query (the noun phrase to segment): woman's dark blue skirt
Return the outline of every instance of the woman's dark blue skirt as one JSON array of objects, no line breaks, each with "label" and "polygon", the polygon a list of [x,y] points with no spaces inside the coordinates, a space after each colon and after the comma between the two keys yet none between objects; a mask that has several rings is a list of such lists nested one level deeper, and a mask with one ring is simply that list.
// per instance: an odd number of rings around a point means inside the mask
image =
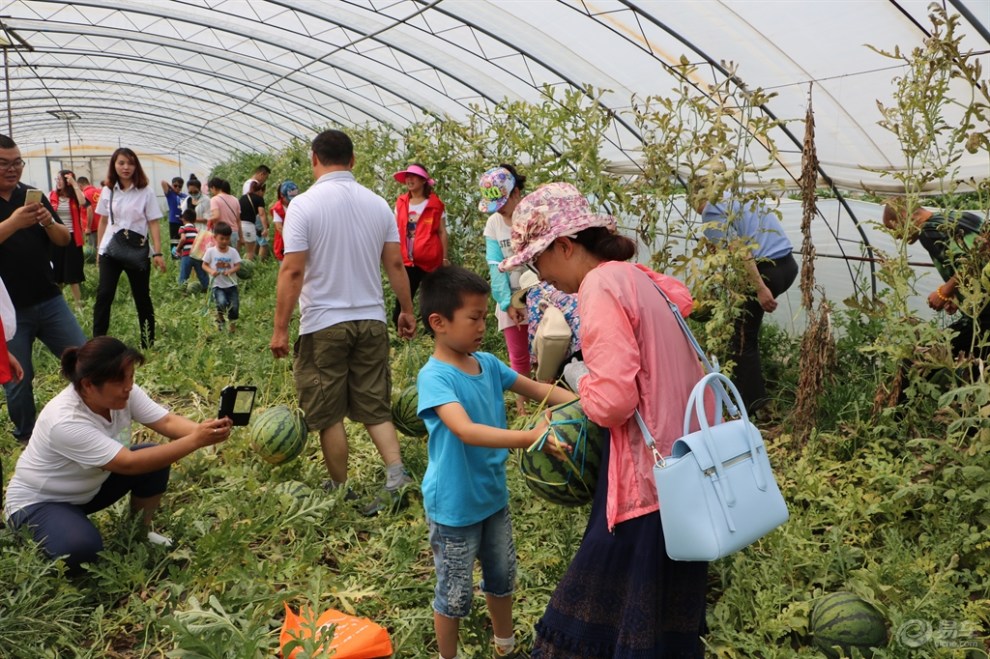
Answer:
[{"label": "woman's dark blue skirt", "polygon": [[542,618],[536,626],[537,635],[531,659],[622,659],[701,658],[704,654],[700,636],[706,632],[705,617],[707,578],[707,562],[675,562],[666,555],[660,517],[656,512],[620,523],[609,534],[606,519],[607,484],[611,442],[605,440],[597,486],[587,527],[581,544],[566,573],[558,585]]}]

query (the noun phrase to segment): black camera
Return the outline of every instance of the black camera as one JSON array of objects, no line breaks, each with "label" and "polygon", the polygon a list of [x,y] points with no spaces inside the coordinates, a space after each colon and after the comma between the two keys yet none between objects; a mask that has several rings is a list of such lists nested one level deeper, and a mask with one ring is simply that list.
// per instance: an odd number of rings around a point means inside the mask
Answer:
[{"label": "black camera", "polygon": [[230,418],[235,426],[244,426],[248,425],[253,408],[257,387],[250,385],[228,386],[221,391],[218,418]]}]

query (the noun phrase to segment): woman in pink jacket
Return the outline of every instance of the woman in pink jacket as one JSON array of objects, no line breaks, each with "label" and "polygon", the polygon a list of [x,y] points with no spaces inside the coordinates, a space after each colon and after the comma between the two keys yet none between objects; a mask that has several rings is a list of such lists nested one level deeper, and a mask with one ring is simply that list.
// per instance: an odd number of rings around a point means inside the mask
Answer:
[{"label": "woman in pink jacket", "polygon": [[583,361],[565,365],[564,378],[579,395],[587,417],[610,432],[603,450],[598,485],[584,539],[539,623],[532,658],[602,658],[704,657],[700,637],[705,631],[707,563],[674,562],[666,555],[652,468],[654,460],[633,417],[637,407],[655,437],[658,450],[667,456],[674,440],[680,436],[685,406],[692,388],[703,375],[698,359],[657,287],[661,288],[686,317],[693,301],[686,287],[679,281],[629,262],[637,250],[634,241],[617,234],[614,217],[593,214],[586,199],[572,184],[554,183],[541,187],[523,199],[515,210],[511,237],[514,254],[499,265],[503,270],[527,263],[546,281],[565,293],[577,293]]}]

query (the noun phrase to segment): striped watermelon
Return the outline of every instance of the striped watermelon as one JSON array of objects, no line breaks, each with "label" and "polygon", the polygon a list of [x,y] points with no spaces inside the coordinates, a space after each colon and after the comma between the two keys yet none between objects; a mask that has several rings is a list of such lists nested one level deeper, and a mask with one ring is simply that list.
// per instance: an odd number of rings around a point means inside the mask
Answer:
[{"label": "striped watermelon", "polygon": [[397,429],[405,435],[412,437],[427,437],[427,430],[425,424],[417,415],[418,395],[416,385],[409,385],[393,400],[392,407],[393,422]]},{"label": "striped watermelon", "polygon": [[285,496],[297,499],[301,499],[309,496],[313,494],[313,490],[305,484],[296,480],[290,480],[277,483],[272,489],[274,493],[280,496]]},{"label": "striped watermelon", "polygon": [[277,405],[255,416],[250,428],[251,446],[267,463],[277,465],[290,461],[299,455],[303,450],[308,430],[303,412],[298,409],[293,410],[284,405]]},{"label": "striped watermelon", "polygon": [[[606,434],[602,429],[587,419],[577,399],[551,408],[550,426],[543,438],[520,455],[520,468],[530,489],[540,497],[554,504],[573,507],[587,504],[593,499],[601,457],[602,442]],[[551,434],[561,443],[570,445],[572,449],[568,460],[559,460],[541,451],[545,441],[553,441]]]},{"label": "striped watermelon", "polygon": [[253,277],[256,265],[254,261],[246,259],[240,261],[240,267],[236,274],[239,279],[247,280]]},{"label": "striped watermelon", "polygon": [[874,648],[885,646],[887,642],[887,630],[886,621],[880,612],[871,604],[854,593],[842,591],[830,594],[818,600],[811,612],[808,631],[813,635],[813,645],[831,659],[838,659],[840,655],[835,648],[840,648],[845,655],[851,655],[851,648],[855,648],[865,657],[872,657]]},{"label": "striped watermelon", "polygon": [[197,278],[191,278],[186,281],[185,285],[185,289],[186,293],[192,295],[196,295],[202,293],[204,290],[201,284]]}]

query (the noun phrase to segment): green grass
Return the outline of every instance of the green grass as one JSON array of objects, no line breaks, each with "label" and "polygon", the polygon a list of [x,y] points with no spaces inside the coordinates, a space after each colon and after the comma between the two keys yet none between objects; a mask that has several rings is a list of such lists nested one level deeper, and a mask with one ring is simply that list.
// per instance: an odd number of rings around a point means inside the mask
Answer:
[{"label": "green grass", "polygon": [[[368,520],[353,505],[318,488],[325,474],[315,434],[301,458],[281,467],[270,467],[251,453],[246,430],[238,429],[225,445],[201,451],[176,464],[156,527],[177,541],[171,550],[146,545],[122,504],[94,516],[108,544],[102,560],[78,579],[68,579],[20,534],[0,533],[0,657],[270,657],[276,655],[284,605],[335,608],[371,618],[390,629],[397,657],[435,657],[431,606],[434,574],[423,510],[417,499],[404,511]],[[847,346],[840,346],[843,377],[835,382],[821,427],[805,447],[793,447],[784,427],[767,432],[776,471],[791,512],[791,521],[756,545],[711,567],[709,656],[717,657],[813,657],[806,618],[816,598],[836,590],[854,590],[873,601],[890,621],[892,642],[874,657],[965,656],[965,649],[913,650],[898,641],[896,631],[910,621],[925,621],[950,641],[984,643],[990,612],[988,589],[990,521],[986,430],[968,438],[947,434],[932,406],[901,419],[866,417],[872,395],[867,363]],[[289,360],[274,361],[269,352],[276,270],[272,261],[259,267],[254,278],[242,284],[242,316],[235,335],[219,335],[204,296],[188,297],[177,291],[175,261],[166,275],[152,274],[159,340],[136,377],[139,383],[177,412],[199,419],[216,414],[219,390],[228,383],[259,386],[258,408],[295,400]],[[514,618],[524,648],[532,641],[532,629],[581,540],[588,509],[558,509],[531,496],[512,459],[508,475],[520,570]],[[362,497],[373,496],[385,477],[379,458],[363,428],[348,423],[351,446],[351,484]],[[491,633],[480,594],[461,634],[464,656],[486,656]],[[411,345],[393,342],[394,385],[400,390],[429,352],[429,341],[421,337]],[[772,369],[785,408],[796,378],[796,349],[777,336]],[[37,399],[43,403],[62,388],[55,359],[38,345],[35,358]],[[113,334],[136,345],[137,319],[123,279],[110,326]],[[423,474],[427,461],[425,440],[401,439],[404,461],[417,478]],[[0,456],[8,479],[20,450],[7,431],[0,436]],[[88,265],[81,324],[89,332],[96,272]],[[310,489],[299,497],[278,490],[278,483],[290,480],[304,482]],[[491,327],[484,349],[504,355],[501,336]],[[966,635],[948,639],[947,623],[966,630]]]}]

